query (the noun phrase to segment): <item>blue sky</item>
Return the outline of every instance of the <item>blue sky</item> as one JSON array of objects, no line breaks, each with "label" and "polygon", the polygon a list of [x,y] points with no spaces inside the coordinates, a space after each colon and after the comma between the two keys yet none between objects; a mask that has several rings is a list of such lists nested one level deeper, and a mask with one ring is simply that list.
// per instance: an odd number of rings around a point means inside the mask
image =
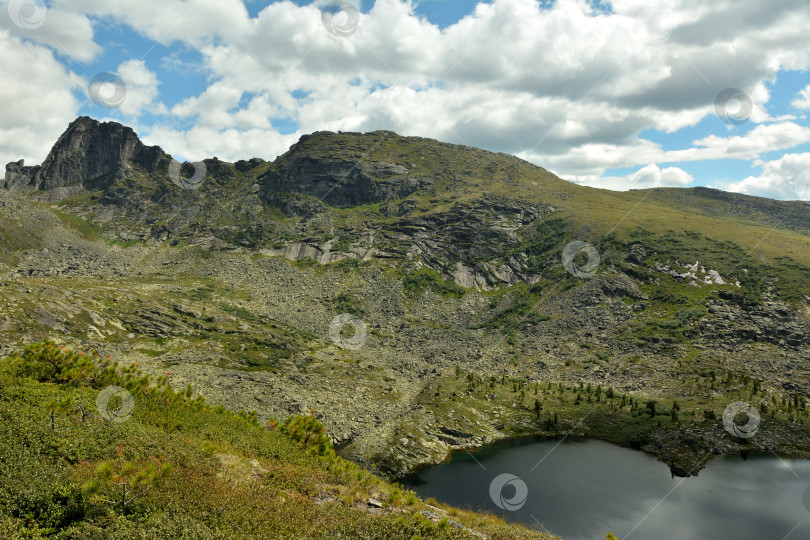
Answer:
[{"label": "blue sky", "polygon": [[[223,0],[163,0],[147,10],[149,1],[53,0],[0,0],[0,38],[6,58],[0,61],[0,76],[16,83],[0,90],[4,102],[21,104],[0,115],[0,159],[40,162],[69,121],[80,114],[130,124],[148,144],[158,144],[179,159],[276,157],[303,134],[320,129],[363,131],[382,129],[512,153],[579,183],[612,189],[700,185],[784,199],[810,199],[810,124],[807,117],[810,99],[810,8],[801,0],[776,0],[772,3],[671,1],[658,4],[639,0],[590,1],[580,0],[389,0],[340,2]],[[726,120],[717,115],[715,98],[728,88],[739,89],[738,100],[728,103]],[[119,109],[91,97],[115,90],[116,83],[126,91]],[[116,77],[107,87],[88,84],[100,72]]]}]

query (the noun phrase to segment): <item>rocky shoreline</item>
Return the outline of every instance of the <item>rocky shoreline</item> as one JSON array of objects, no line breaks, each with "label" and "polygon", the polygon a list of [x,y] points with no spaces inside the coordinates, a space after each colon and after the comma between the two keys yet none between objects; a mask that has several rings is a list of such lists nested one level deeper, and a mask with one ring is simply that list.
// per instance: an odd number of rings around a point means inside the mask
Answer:
[{"label": "rocky shoreline", "polygon": [[667,446],[662,440],[640,448],[635,447],[627,442],[609,438],[575,434],[526,434],[517,436],[505,435],[501,438],[461,445],[451,446],[443,458],[422,462],[411,462],[407,473],[396,476],[387,475],[390,480],[401,481],[417,473],[422,469],[450,461],[455,454],[462,452],[475,452],[493,446],[499,446],[522,441],[599,440],[644,453],[655,458],[661,463],[669,468],[673,477],[684,477],[698,476],[700,471],[713,459],[727,456],[772,455],[785,459],[810,459],[810,445],[800,445],[776,446],[768,442],[753,444],[731,441],[713,441],[714,445],[695,446],[695,439],[684,438],[681,443]]}]

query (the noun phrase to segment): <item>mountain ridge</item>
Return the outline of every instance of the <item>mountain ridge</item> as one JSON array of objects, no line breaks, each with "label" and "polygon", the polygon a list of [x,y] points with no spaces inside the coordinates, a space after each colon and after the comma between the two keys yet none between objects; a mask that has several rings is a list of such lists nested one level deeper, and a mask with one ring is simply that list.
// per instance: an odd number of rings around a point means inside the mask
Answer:
[{"label": "mountain ridge", "polygon": [[[740,220],[752,235],[765,225],[796,232],[808,250],[797,252],[810,265],[810,204],[772,200],[699,188],[658,188],[627,192],[609,192],[565,182],[542,168],[509,155],[381,131],[367,133],[319,132],[303,136],[272,163],[256,158],[229,163],[215,158],[203,160],[205,176],[194,190],[182,190],[184,178],[197,173],[189,163],[171,178],[171,156],[158,147],[145,147],[131,129],[119,124],[80,117],[70,125],[41,166],[26,167],[14,162],[7,165],[3,188],[27,190],[35,197],[58,202],[100,222],[101,232],[124,241],[172,240],[230,249],[248,248],[292,255],[311,253],[322,262],[368,256],[370,248],[392,261],[412,259],[463,286],[491,287],[536,279],[523,260],[506,261],[494,256],[516,241],[514,231],[557,215],[583,223],[585,235],[596,223],[600,212],[605,212],[599,228],[605,233],[621,226],[629,230],[635,214],[646,209],[653,218],[675,211],[704,218]],[[484,238],[497,244],[492,254],[446,249],[447,242],[481,247]],[[401,231],[419,231],[430,228],[434,233],[420,233],[409,250],[400,249]],[[470,228],[460,237],[447,230],[450,225],[467,226],[462,216],[471,217]],[[440,259],[423,256],[436,243],[440,248]],[[729,226],[724,240],[734,240],[739,231]],[[383,244],[373,249],[367,239],[385,237]],[[337,235],[337,244],[350,249],[336,250],[328,243]],[[628,211],[623,215],[619,209],[626,204]],[[232,215],[223,216],[225,206]]]},{"label": "mountain ridge", "polygon": [[[742,447],[717,421],[729,401],[748,400],[768,407],[767,428],[743,447],[751,450],[771,448],[802,455],[810,448],[804,410],[786,406],[810,397],[810,239],[802,203],[764,200],[703,190],[652,189],[639,192],[613,192],[571,184],[517,157],[384,132],[364,134],[319,132],[305,137],[275,161],[204,159],[205,177],[199,185],[183,186],[198,170],[189,163],[172,179],[168,153],[141,150],[130,137],[115,138],[122,144],[95,154],[68,141],[54,151],[50,170],[74,171],[54,183],[38,171],[0,193],[0,304],[8,305],[0,320],[0,336],[15,347],[27,340],[48,338],[109,351],[126,362],[138,362],[158,373],[170,368],[179,384],[190,383],[215,402],[269,417],[317,408],[341,455],[395,478],[423,464],[441,461],[451,451],[518,435],[593,435],[651,452],[680,474],[696,474],[701,455],[732,452]],[[330,327],[360,319],[367,327],[360,348],[344,348]],[[93,155],[113,156],[96,170],[108,175],[77,180],[75,173]],[[640,413],[638,403],[657,402],[652,415]],[[128,155],[154,157],[141,162],[120,163]],[[596,402],[587,385],[604,389]],[[604,401],[608,387],[619,401]]]}]

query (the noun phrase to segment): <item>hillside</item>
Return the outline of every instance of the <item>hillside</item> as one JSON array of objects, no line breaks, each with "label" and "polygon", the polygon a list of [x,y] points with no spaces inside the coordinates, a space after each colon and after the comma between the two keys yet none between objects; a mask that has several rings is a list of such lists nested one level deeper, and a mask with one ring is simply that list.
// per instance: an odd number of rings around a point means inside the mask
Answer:
[{"label": "hillside", "polygon": [[[261,422],[315,409],[340,455],[388,478],[399,478],[420,465],[441,461],[451,451],[523,434],[596,436],[653,453],[680,475],[696,474],[712,454],[767,448],[802,456],[810,449],[806,405],[810,390],[810,204],[754,198],[704,189],[655,189],[617,193],[574,185],[516,157],[390,133],[311,133],[271,163],[258,159],[227,163],[215,158],[173,172],[171,157],[158,147],[145,147],[130,128],[83,117],[72,123],[41,167],[9,163],[0,197],[0,306],[0,333],[6,352],[45,338],[111,355],[125,365],[137,362],[153,376],[169,370],[176,389],[189,383],[212,403],[256,413]],[[728,434],[720,419],[726,406],[737,399],[753,403],[763,418],[757,437],[740,440]],[[586,242],[597,256],[588,267]]]},{"label": "hillside", "polygon": [[292,418],[289,422],[260,424],[254,416],[207,405],[191,388],[175,393],[168,386],[171,373],[149,381],[136,367],[125,367],[91,352],[71,351],[49,343],[38,343],[0,362],[0,514],[0,535],[4,538],[192,538],[197,539],[274,538],[547,538],[552,537],[504,523],[500,518],[425,504],[415,496],[335,456],[321,425],[311,415]]}]

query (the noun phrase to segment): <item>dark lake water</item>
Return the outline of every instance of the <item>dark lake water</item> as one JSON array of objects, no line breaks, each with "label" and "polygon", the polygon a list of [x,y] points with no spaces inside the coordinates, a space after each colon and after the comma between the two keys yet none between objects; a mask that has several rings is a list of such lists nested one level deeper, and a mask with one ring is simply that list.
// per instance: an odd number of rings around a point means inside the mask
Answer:
[{"label": "dark lake water", "polygon": [[460,507],[487,510],[531,527],[558,535],[567,540],[602,540],[609,530],[621,540],[810,540],[810,460],[785,459],[769,454],[746,458],[732,456],[712,459],[697,477],[673,478],[667,466],[647,454],[600,441],[568,439],[564,441],[544,440],[522,440],[496,444],[472,453],[458,452],[446,463],[423,469],[402,483],[424,498],[429,497]]}]

